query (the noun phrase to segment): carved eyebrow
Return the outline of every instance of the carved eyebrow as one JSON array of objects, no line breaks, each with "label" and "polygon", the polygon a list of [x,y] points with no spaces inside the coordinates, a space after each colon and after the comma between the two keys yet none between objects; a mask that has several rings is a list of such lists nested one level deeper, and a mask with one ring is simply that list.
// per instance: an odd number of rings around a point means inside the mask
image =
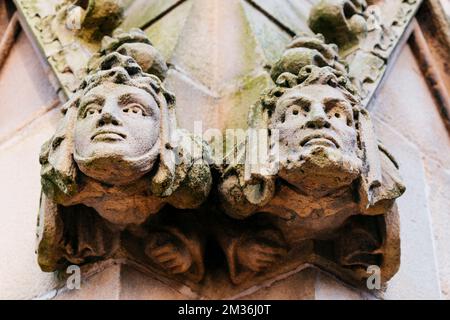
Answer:
[{"label": "carved eyebrow", "polygon": [[129,101],[133,101],[140,100],[138,96],[136,94],[128,93],[123,93],[123,94],[119,96],[118,101],[120,105],[121,105],[131,102]]},{"label": "carved eyebrow", "polygon": [[85,96],[81,99],[81,103],[80,106],[83,107],[84,107],[89,104],[93,102],[103,102],[104,98],[101,96],[95,94],[91,94],[86,96]]},{"label": "carved eyebrow", "polygon": [[[147,103],[149,102],[139,94],[133,93],[125,93],[120,96],[119,95],[118,101],[120,106],[123,107],[132,102],[139,103],[143,107],[146,109],[143,111],[147,111],[147,113],[149,113],[153,112],[151,104]],[[153,95],[152,97],[151,95],[152,99],[154,99]]]},{"label": "carved eyebrow", "polygon": [[300,96],[294,96],[283,103],[283,107],[287,107],[293,104],[306,105],[310,105],[312,102],[312,100],[307,98],[308,97]]},{"label": "carved eyebrow", "polygon": [[96,102],[100,104],[103,104],[105,99],[101,96],[93,94],[91,94],[82,98],[81,101],[79,109],[78,114],[82,115],[88,105],[92,103]]},{"label": "carved eyebrow", "polygon": [[310,105],[312,102],[312,100],[306,97],[302,96],[295,98],[295,102],[301,105]]},{"label": "carved eyebrow", "polygon": [[[325,98],[323,101],[324,104],[326,108],[326,111],[328,111],[336,104],[344,105],[349,107],[351,110],[351,105],[346,99],[336,98]],[[347,112],[351,112],[347,110],[347,108],[346,107],[345,110]]]}]

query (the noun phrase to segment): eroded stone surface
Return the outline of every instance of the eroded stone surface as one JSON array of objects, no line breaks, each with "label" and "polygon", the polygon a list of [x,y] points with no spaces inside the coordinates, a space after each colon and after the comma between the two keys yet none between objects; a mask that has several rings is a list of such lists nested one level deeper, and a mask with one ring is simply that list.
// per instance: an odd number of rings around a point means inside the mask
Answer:
[{"label": "eroded stone surface", "polygon": [[[172,276],[201,296],[212,297],[217,294],[201,281],[207,276],[206,283],[214,282],[214,264],[228,287],[221,295],[232,296],[308,264],[316,265],[346,280],[364,287],[367,276],[366,268],[373,265],[380,266],[382,282],[386,282],[397,271],[399,258],[398,217],[394,202],[404,191],[396,161],[376,140],[369,114],[360,104],[361,92],[352,85],[345,64],[340,60],[337,47],[324,42],[324,37],[302,34],[294,39],[270,73],[276,86],[264,93],[269,81],[263,68],[268,56],[257,51],[258,31],[252,28],[254,37],[242,41],[242,33],[230,33],[227,27],[232,20],[246,30],[257,25],[248,8],[245,17],[241,1],[229,3],[195,1],[171,60],[181,70],[211,91],[228,98],[220,100],[225,110],[231,111],[233,106],[250,105],[262,91],[261,99],[250,112],[249,127],[269,130],[272,134],[270,139],[268,169],[261,163],[253,164],[249,158],[255,141],[248,140],[245,163],[218,168],[220,179],[218,193],[209,194],[212,181],[206,144],[188,132],[177,130],[175,114],[175,98],[161,83],[167,72],[167,65],[142,31],[132,29],[127,32],[116,30],[112,36],[103,38],[101,50],[91,58],[80,86],[63,108],[64,119],[53,137],[43,146],[40,159],[43,190],[39,223],[39,263],[44,271],[60,270],[69,264],[83,264],[106,259],[128,259],[159,274]],[[204,41],[210,28],[218,37],[206,45]],[[204,11],[212,11],[211,19],[197,19]],[[241,83],[237,93],[228,83]],[[228,270],[231,286],[225,279],[223,270]],[[186,51],[195,44],[202,50]],[[226,128],[234,127],[231,123],[221,120]],[[209,208],[201,205],[210,197]],[[213,261],[208,261],[208,255],[217,254]],[[200,24],[202,32],[192,32]]]}]

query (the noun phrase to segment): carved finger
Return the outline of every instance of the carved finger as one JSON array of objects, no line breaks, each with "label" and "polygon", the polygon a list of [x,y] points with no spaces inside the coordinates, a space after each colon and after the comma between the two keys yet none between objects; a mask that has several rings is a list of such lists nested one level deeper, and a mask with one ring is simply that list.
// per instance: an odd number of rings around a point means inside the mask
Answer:
[{"label": "carved finger", "polygon": [[276,259],[276,257],[271,255],[260,255],[259,257],[258,255],[257,261],[266,262],[268,262],[273,263]]},{"label": "carved finger", "polygon": [[159,255],[156,259],[161,263],[166,263],[173,260],[178,258],[178,255],[175,253],[167,253],[167,254],[160,256]]},{"label": "carved finger", "polygon": [[155,257],[157,257],[166,254],[172,253],[175,251],[173,245],[164,245],[166,246],[159,247],[151,250],[151,254]]},{"label": "carved finger", "polygon": [[265,245],[257,249],[257,252],[261,254],[268,255],[282,255],[286,253],[286,251],[285,249],[280,247],[266,246]]},{"label": "carved finger", "polygon": [[255,266],[257,267],[258,271],[261,271],[268,268],[272,265],[273,262],[263,261],[256,261]]},{"label": "carved finger", "polygon": [[162,264],[165,268],[170,269],[180,264],[178,260],[176,259],[178,258],[172,258],[172,259],[162,262]]},{"label": "carved finger", "polygon": [[181,269],[186,264],[182,261],[179,260],[181,259],[175,259],[177,260],[170,261],[165,264],[165,266],[168,270],[169,268],[171,272],[174,272],[174,270]]},{"label": "carved finger", "polygon": [[183,264],[183,262],[180,262],[179,259],[173,259],[175,260],[171,260],[165,263],[164,266],[172,271],[178,267],[182,266]]},{"label": "carved finger", "polygon": [[174,274],[178,274],[186,272],[189,268],[190,266],[188,265],[182,264],[180,265],[175,267],[171,269],[171,272]]}]

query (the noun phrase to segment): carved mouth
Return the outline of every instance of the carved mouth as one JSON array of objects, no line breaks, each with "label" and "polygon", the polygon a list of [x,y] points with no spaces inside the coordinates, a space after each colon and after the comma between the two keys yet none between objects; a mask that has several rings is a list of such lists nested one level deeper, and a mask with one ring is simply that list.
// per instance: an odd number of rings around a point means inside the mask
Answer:
[{"label": "carved mouth", "polygon": [[303,146],[315,145],[332,146],[330,147],[340,148],[340,147],[336,140],[332,137],[328,135],[320,134],[316,134],[314,135],[310,135],[306,137],[301,141],[300,146],[305,147]]},{"label": "carved mouth", "polygon": [[126,135],[122,133],[117,131],[107,130],[100,130],[95,133],[91,138],[92,141],[113,141],[122,140],[126,138]]}]

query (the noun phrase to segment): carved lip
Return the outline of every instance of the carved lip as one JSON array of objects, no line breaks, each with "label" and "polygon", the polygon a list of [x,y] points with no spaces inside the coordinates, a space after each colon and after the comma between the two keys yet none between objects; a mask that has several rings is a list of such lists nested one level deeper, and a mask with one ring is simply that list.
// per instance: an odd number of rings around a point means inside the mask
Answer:
[{"label": "carved lip", "polygon": [[303,146],[312,145],[323,145],[328,146],[332,145],[333,147],[338,148],[340,147],[336,140],[332,136],[324,134],[313,134],[307,136],[301,141],[300,146],[305,147]]},{"label": "carved lip", "polygon": [[107,140],[112,141],[125,139],[126,137],[126,135],[120,132],[112,130],[99,130],[92,135],[91,139],[92,141],[97,140]]}]

